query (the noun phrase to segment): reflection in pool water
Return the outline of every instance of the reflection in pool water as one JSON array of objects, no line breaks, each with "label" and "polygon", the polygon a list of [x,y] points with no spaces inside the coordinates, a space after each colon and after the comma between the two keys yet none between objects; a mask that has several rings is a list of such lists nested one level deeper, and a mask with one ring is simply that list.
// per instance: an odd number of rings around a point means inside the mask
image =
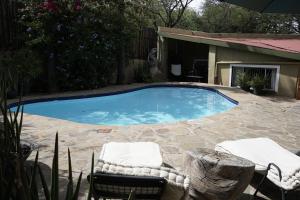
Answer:
[{"label": "reflection in pool water", "polygon": [[201,118],[207,116],[226,111],[237,105],[216,92],[199,88],[175,87],[154,87],[134,91],[126,93],[104,96],[67,100],[57,100],[27,104],[23,107],[25,113],[52,117],[82,123],[94,124],[115,125],[147,124],[164,123]]}]

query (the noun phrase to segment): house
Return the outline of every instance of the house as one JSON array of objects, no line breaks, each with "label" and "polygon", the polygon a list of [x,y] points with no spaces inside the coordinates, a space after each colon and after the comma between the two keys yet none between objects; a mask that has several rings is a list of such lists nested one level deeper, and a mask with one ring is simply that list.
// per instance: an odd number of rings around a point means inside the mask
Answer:
[{"label": "house", "polygon": [[192,72],[198,67],[198,72],[197,76],[201,77],[200,81],[212,84],[218,84],[226,86],[236,86],[236,80],[238,72],[243,72],[259,74],[265,77],[268,81],[265,89],[275,92],[280,95],[300,98],[300,35],[266,34],[236,34],[212,33],[196,32],[196,31],[159,27],[158,32],[158,58],[161,70],[164,74],[166,78],[172,78],[171,67],[174,64],[180,64],[181,68],[181,80]]}]

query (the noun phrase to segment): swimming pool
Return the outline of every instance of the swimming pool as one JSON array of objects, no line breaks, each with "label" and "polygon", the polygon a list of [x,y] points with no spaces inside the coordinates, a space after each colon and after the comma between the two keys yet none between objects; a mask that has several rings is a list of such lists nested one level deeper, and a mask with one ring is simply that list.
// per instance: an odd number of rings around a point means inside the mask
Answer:
[{"label": "swimming pool", "polygon": [[[152,124],[165,123],[202,118],[226,111],[236,106],[237,102],[228,98],[217,91],[211,89],[195,87],[173,87],[161,86],[159,87],[148,87],[122,93],[81,98],[57,100],[53,100],[31,103],[25,102],[24,111],[26,113],[67,120],[75,122],[91,124],[114,125]],[[11,110],[15,110],[14,106]]]}]

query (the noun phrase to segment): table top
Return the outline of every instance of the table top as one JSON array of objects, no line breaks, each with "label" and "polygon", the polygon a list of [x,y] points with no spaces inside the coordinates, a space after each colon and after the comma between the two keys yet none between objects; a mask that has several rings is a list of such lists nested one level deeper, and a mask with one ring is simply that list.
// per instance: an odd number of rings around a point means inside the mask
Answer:
[{"label": "table top", "polygon": [[193,157],[196,159],[201,159],[207,161],[205,162],[214,163],[218,163],[218,165],[230,166],[234,167],[238,167],[251,168],[255,166],[256,165],[252,162],[246,159],[236,156],[232,154],[228,154],[223,152],[219,152],[211,149],[205,148],[197,148],[190,151],[188,151],[189,156]]}]

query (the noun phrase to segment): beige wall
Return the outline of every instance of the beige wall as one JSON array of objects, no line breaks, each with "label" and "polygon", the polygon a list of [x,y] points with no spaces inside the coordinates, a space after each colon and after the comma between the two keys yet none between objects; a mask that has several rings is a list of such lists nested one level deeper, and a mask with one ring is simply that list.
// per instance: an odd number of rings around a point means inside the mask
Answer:
[{"label": "beige wall", "polygon": [[294,65],[282,64],[284,65],[280,65],[280,72],[279,85],[278,94],[281,95],[286,96],[295,97],[296,93],[297,76],[299,72],[300,68],[300,64],[298,65]]},{"label": "beige wall", "polygon": [[217,50],[216,46],[210,45],[209,45],[208,62],[208,83],[213,84],[215,84],[215,77],[216,73],[215,69],[216,70],[215,66],[216,60],[216,50]]},{"label": "beige wall", "polygon": [[[299,72],[300,68],[300,63],[299,61],[273,56],[250,52],[249,51],[237,50],[232,48],[218,47],[212,45],[208,48],[213,49],[216,47],[216,52],[214,57],[212,50],[210,57],[215,59],[215,63],[214,65],[213,59],[209,59],[209,71],[211,72],[216,71],[215,75],[217,76],[217,80],[216,84],[221,84],[229,87],[229,73],[230,63],[253,64],[276,65],[280,65],[280,72],[278,94],[284,96],[295,97],[297,76]],[[160,43],[160,48],[161,52],[159,52],[161,64],[161,67],[165,70],[163,71],[168,71],[168,65],[166,61],[169,53],[169,56],[174,50],[174,40],[169,40],[169,45],[166,45],[168,39],[163,38],[166,39]],[[184,54],[184,58],[188,57],[196,52],[200,55],[204,55],[203,48],[200,48],[202,44],[198,44],[200,49],[201,50],[196,49],[192,52],[190,51],[182,52],[182,56]],[[190,65],[190,63],[185,63],[184,67],[186,71]],[[212,83],[212,73],[210,73],[209,82]],[[217,67],[217,70],[213,69],[213,67]],[[168,53],[164,52],[166,49]],[[227,62],[222,64],[220,62]],[[186,47],[181,49],[187,49]],[[292,62],[294,64],[288,64]],[[216,63],[220,63],[217,65]]]},{"label": "beige wall", "polygon": [[289,59],[282,58],[280,57],[272,56],[261,54],[245,51],[222,47],[217,47],[217,56],[216,58],[217,62],[224,61],[237,61],[250,62],[258,62],[263,61],[261,62],[273,61],[271,62],[278,61],[292,61]]},{"label": "beige wall", "polygon": [[224,86],[229,86],[229,73],[230,65],[228,64],[219,64],[218,66],[217,77],[218,75],[218,80],[217,84],[226,85]]},{"label": "beige wall", "polygon": [[230,63],[235,63],[240,62],[244,64],[260,64],[279,65],[280,67],[279,85],[278,90],[278,94],[284,96],[295,97],[296,89],[297,76],[300,69],[300,64],[288,64],[288,62],[294,62],[293,60],[272,56],[243,51],[220,47],[217,47],[216,62],[226,62],[226,64],[217,64],[217,68],[218,84],[229,86]]}]

